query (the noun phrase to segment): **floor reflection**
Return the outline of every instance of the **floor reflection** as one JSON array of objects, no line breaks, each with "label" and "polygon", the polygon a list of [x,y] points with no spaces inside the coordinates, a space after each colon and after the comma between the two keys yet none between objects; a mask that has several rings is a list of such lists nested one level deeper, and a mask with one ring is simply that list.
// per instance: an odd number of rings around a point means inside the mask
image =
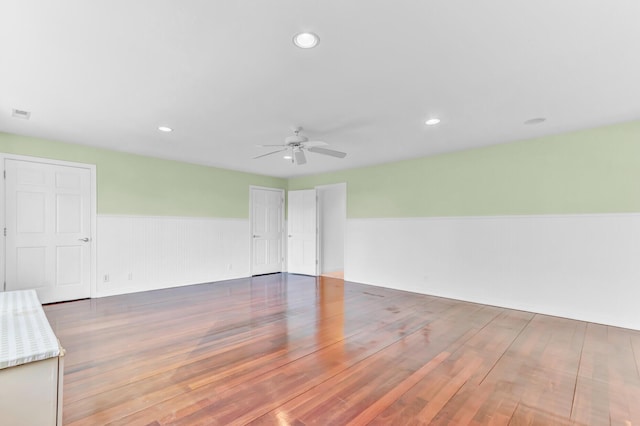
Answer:
[{"label": "floor reflection", "polygon": [[326,347],[333,345],[332,350],[320,351],[321,361],[329,363],[342,362],[344,359],[344,333],[345,319],[344,280],[335,278],[321,276],[316,278],[316,289],[318,298],[317,311],[318,316],[317,320],[316,341],[319,347]]}]

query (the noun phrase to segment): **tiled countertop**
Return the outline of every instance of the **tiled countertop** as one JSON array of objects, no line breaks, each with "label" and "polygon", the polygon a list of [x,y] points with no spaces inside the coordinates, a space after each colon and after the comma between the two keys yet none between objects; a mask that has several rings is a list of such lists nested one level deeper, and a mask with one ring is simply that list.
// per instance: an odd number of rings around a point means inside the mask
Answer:
[{"label": "tiled countertop", "polygon": [[6,368],[54,357],[60,355],[60,348],[56,337],[51,328],[36,294],[35,290],[23,290],[21,291],[0,292],[0,369]]}]

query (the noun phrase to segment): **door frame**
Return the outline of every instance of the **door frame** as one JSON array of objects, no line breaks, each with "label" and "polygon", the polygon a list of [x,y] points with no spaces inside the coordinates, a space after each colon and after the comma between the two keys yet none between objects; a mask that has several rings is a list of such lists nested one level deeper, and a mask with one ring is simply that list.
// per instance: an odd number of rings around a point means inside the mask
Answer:
[{"label": "door frame", "polygon": [[[6,228],[6,219],[5,215],[6,207],[6,182],[4,178],[6,169],[5,160],[15,160],[52,165],[89,169],[90,173],[90,249],[90,297],[95,299],[97,292],[97,258],[96,254],[97,244],[97,196],[96,173],[96,164],[91,164],[56,160],[47,158],[4,153],[0,153],[0,162],[3,174],[3,180],[0,186],[0,222],[3,228]],[[0,275],[2,279],[2,291],[6,290],[6,240],[5,238],[0,246]]]},{"label": "door frame", "polygon": [[249,188],[249,235],[248,235],[250,250],[250,276],[254,276],[253,271],[254,248],[253,239],[254,230],[253,228],[254,224],[253,219],[253,207],[252,190],[267,190],[281,193],[282,201],[280,220],[280,246],[281,253],[280,272],[286,271],[286,261],[287,257],[285,237],[286,232],[285,225],[286,227],[285,219],[286,193],[284,189],[280,188],[266,187],[262,186],[250,185]]}]

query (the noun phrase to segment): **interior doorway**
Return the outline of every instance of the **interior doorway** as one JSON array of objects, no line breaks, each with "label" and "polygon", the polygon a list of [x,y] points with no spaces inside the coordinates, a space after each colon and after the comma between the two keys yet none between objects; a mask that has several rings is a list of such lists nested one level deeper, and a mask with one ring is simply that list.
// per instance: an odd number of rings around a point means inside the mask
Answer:
[{"label": "interior doorway", "polygon": [[319,274],[325,276],[337,278],[344,278],[344,254],[347,198],[346,183],[338,183],[340,184],[325,185],[316,187],[318,198],[318,217],[319,239],[318,243],[319,251]]}]

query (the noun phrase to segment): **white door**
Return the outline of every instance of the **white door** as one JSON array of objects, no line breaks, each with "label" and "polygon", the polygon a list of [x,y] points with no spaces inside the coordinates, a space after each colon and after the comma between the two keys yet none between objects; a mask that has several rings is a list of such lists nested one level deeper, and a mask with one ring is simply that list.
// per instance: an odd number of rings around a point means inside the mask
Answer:
[{"label": "white door", "polygon": [[252,275],[281,272],[283,260],[282,247],[284,215],[284,190],[250,187],[251,221],[252,251]]},{"label": "white door", "polygon": [[317,275],[317,267],[318,263],[317,254],[317,196],[315,188],[310,190],[288,191],[288,271],[292,273],[311,275]]},{"label": "white door", "polygon": [[5,182],[6,268],[6,290],[36,289],[41,302],[46,303],[90,297],[91,281],[91,169],[19,160],[5,159]]}]

